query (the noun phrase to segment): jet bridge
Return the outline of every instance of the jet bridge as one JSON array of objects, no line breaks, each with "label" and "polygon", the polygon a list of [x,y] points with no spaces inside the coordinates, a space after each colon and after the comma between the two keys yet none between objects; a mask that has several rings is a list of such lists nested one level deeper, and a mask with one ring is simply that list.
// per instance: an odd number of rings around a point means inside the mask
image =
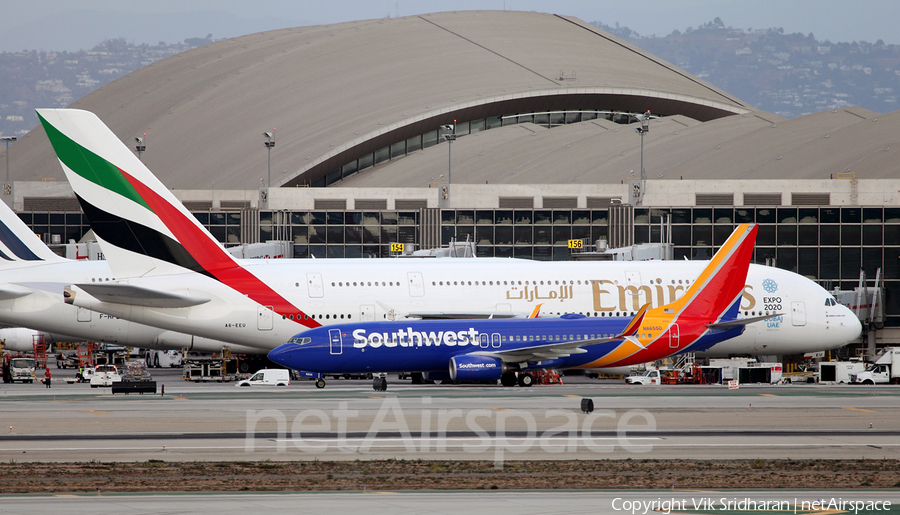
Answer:
[{"label": "jet bridge", "polygon": [[884,280],[881,269],[878,267],[872,287],[868,285],[864,269],[860,271],[859,285],[852,290],[842,290],[838,287],[831,292],[837,301],[846,306],[857,315],[862,325],[865,345],[865,355],[870,360],[874,360],[876,353],[876,332],[884,328],[884,310],[883,306]]}]

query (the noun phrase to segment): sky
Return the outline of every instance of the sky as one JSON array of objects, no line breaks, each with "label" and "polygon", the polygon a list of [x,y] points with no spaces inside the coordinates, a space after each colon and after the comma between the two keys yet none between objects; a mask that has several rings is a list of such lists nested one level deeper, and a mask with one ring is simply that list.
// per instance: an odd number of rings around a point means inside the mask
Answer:
[{"label": "sky", "polygon": [[189,37],[204,37],[212,32],[214,40],[272,29],[456,10],[512,10],[545,12],[575,16],[587,22],[619,23],[643,35],[665,36],[675,30],[697,27],[718,17],[728,26],[745,29],[782,27],[786,33],[812,33],[821,41],[841,42],[864,41],[900,44],[900,32],[895,28],[900,16],[900,1],[896,0],[442,0],[316,0],[268,0],[264,2],[241,0],[153,0],[145,2],[125,2],[119,0],[0,0],[0,51],[40,50],[73,51],[91,48],[102,40],[123,37],[134,43],[178,43]]}]

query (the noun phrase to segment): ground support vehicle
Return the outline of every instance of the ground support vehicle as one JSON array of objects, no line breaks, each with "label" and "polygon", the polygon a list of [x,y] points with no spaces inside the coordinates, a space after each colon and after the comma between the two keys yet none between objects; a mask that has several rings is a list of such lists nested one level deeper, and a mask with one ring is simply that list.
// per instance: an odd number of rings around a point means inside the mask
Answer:
[{"label": "ground support vehicle", "polygon": [[19,381],[26,383],[33,383],[36,379],[35,373],[36,363],[33,358],[23,357],[14,357],[7,354],[3,356],[3,376],[4,382],[12,383]]},{"label": "ground support vehicle", "polygon": [[822,384],[838,384],[851,383],[853,375],[860,373],[866,369],[866,364],[861,361],[848,361],[844,362],[837,361],[833,362],[820,362],[819,367],[818,382]]},{"label": "ground support vehicle", "polygon": [[240,387],[259,386],[288,386],[290,383],[290,372],[286,369],[264,369],[258,371],[247,379],[239,381],[236,385]]},{"label": "ground support vehicle", "polygon": [[662,384],[662,374],[660,369],[651,369],[639,375],[626,376],[625,381],[626,384],[641,385],[658,385]]},{"label": "ground support vehicle", "polygon": [[93,374],[89,381],[92,388],[103,387],[107,387],[123,380],[116,365],[104,364],[102,365],[97,365],[94,369]]},{"label": "ground support vehicle", "polygon": [[851,376],[853,383],[870,385],[879,384],[895,384],[900,383],[900,347],[887,347],[877,356],[874,362],[863,371]]},{"label": "ground support vehicle", "polygon": [[236,379],[237,375],[232,372],[235,367],[234,358],[189,358],[182,361],[183,378],[185,381],[202,382],[216,381],[219,382],[229,382]]},{"label": "ground support vehicle", "polygon": [[147,368],[176,368],[182,366],[182,352],[174,350],[165,350],[141,349],[140,354],[145,363]]},{"label": "ground support vehicle", "polygon": [[111,394],[122,393],[147,393],[156,394],[156,382],[152,380],[151,374],[147,371],[145,363],[143,359],[137,359],[127,363],[126,373],[122,381],[113,383],[111,389]]},{"label": "ground support vehicle", "polygon": [[58,369],[77,368],[79,364],[78,356],[69,354],[62,352],[56,353],[56,365]]}]

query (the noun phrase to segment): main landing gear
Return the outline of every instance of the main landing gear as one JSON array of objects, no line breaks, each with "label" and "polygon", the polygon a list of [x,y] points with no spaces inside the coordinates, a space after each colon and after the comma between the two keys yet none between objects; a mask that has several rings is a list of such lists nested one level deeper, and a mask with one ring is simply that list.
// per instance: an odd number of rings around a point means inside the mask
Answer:
[{"label": "main landing gear", "polygon": [[518,384],[521,387],[528,387],[532,386],[534,382],[534,378],[531,374],[522,372],[518,373],[514,372],[507,372],[502,374],[500,380],[503,387],[513,387]]},{"label": "main landing gear", "polygon": [[387,381],[386,377],[376,377],[373,381],[373,388],[375,391],[379,391],[383,392],[387,390]]}]

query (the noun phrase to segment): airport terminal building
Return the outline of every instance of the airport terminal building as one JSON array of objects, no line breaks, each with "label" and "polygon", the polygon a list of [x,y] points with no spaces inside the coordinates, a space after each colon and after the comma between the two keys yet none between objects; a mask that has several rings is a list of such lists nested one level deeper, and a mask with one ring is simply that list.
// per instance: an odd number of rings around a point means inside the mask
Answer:
[{"label": "airport terminal building", "polygon": [[[676,259],[709,258],[739,222],[760,223],[755,260],[811,277],[827,288],[857,288],[862,270],[870,287],[878,273],[883,280],[884,324],[873,324],[878,344],[900,342],[900,112],[881,114],[850,106],[790,119],[760,111],[696,77],[578,19],[552,14],[499,11],[464,11],[279,30],[224,40],[165,59],[110,83],[70,106],[95,112],[127,144],[146,132],[143,161],[225,245],[291,239],[296,258],[390,258],[396,242],[427,250],[456,241],[475,242],[477,256],[557,260],[573,259],[570,240],[621,246],[669,240]],[[49,243],[81,239],[88,227],[40,126],[10,148],[10,181],[3,198]],[[646,121],[634,116],[649,111],[655,117]]]}]

